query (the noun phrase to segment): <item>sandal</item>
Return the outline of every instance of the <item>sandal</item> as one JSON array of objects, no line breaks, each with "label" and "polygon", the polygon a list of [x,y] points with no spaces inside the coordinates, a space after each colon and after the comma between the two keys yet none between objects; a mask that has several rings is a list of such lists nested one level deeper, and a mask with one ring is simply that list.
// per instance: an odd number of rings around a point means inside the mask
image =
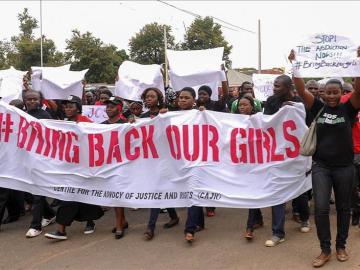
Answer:
[{"label": "sandal", "polygon": [[[123,230],[128,229],[129,226],[127,221],[123,226],[122,230],[123,228]],[[116,233],[117,230],[115,226],[112,230],[112,233]]]},{"label": "sandal", "polygon": [[121,231],[116,231],[115,234],[115,239],[117,239],[117,240],[122,238],[124,235],[124,231],[123,230]]},{"label": "sandal", "polygon": [[192,243],[194,240],[194,234],[190,233],[186,233],[185,235],[185,239],[188,243]]},{"label": "sandal", "polygon": [[143,234],[145,235],[145,239],[147,240],[151,240],[154,236],[154,232],[150,230],[148,230]]}]

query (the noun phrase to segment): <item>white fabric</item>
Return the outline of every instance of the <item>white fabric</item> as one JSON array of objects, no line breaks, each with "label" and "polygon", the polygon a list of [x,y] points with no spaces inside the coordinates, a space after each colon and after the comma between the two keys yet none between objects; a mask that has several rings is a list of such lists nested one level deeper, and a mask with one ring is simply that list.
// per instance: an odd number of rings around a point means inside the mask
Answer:
[{"label": "white fabric", "polygon": [[212,83],[217,83],[226,80],[225,72],[221,70],[222,59],[224,48],[220,48],[201,50],[193,50],[181,51],[167,50],[167,56],[169,63],[170,70],[169,73],[171,83],[175,91],[178,91],[185,87],[192,87]]},{"label": "white fabric", "polygon": [[254,86],[254,90],[255,98],[261,101],[266,101],[269,96],[273,95],[273,84],[276,77],[280,76],[281,75],[267,74],[254,74],[252,75],[252,79]]},{"label": "white fabric", "polygon": [[7,103],[14,99],[22,99],[23,79],[23,78],[26,73],[27,72],[16,70],[15,68],[11,67],[8,69],[4,70],[0,70],[0,94],[1,100]]},{"label": "white fabric", "polygon": [[94,122],[97,123],[101,123],[107,120],[108,118],[107,114],[106,113],[106,106],[100,105],[83,105],[82,108],[82,115],[86,116]]},{"label": "white fabric", "polygon": [[306,130],[304,107],[300,104],[282,107],[276,115],[264,115],[260,113],[250,116],[195,110],[162,114],[152,119],[142,119],[133,124],[124,124],[104,125],[92,123],[79,123],[54,120],[39,120],[12,106],[0,102],[1,131],[0,144],[0,186],[65,200],[73,200],[100,205],[149,208],[170,207],[186,207],[191,205],[248,208],[266,207],[286,202],[298,196],[311,188],[311,179],[305,175],[311,164],[311,158],[299,155],[299,142]]},{"label": "white fabric", "polygon": [[153,87],[157,88],[164,94],[164,83],[160,65],[152,64],[154,65],[144,65],[138,64],[134,62],[128,61],[124,61],[120,66],[118,72],[119,79],[116,83],[115,91],[115,95],[116,95],[125,99],[137,101],[141,101],[141,95],[146,88]]},{"label": "white fabric", "polygon": [[67,64],[67,65],[56,67],[46,67],[32,66],[31,68],[32,72],[31,77],[31,83],[32,83],[31,87],[32,89],[37,91],[41,91],[42,75],[42,71],[45,70],[53,69],[54,70],[62,69],[63,70],[70,71],[70,64]]},{"label": "white fabric", "polygon": [[88,69],[80,71],[69,71],[62,68],[49,68],[42,70],[42,76],[41,91],[46,99],[66,99],[70,95],[79,96],[77,97],[82,98],[83,90],[83,86],[82,81],[87,73]]},{"label": "white fabric", "polygon": [[293,73],[295,77],[356,77],[360,76],[360,60],[357,56],[357,47],[349,38],[334,34],[317,34],[311,36],[303,43],[295,47],[296,61],[293,61]]}]

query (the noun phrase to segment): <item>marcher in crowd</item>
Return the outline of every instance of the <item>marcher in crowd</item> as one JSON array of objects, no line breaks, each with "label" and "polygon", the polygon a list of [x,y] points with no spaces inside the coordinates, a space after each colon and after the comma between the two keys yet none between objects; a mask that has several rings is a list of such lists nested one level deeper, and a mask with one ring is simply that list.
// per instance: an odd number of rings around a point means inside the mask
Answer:
[{"label": "marcher in crowd", "polygon": [[[350,221],[351,195],[353,190],[354,168],[353,162],[354,158],[352,139],[352,125],[357,116],[357,112],[360,108],[360,78],[356,78],[354,90],[347,102],[341,104],[340,101],[343,91],[342,83],[334,78],[326,82],[324,91],[323,102],[317,99],[305,88],[305,84],[303,79],[294,77],[293,79],[299,94],[303,99],[307,109],[311,110],[314,115],[318,115],[316,130],[317,141],[315,154],[313,155],[312,178],[312,182],[315,205],[315,222],[321,249],[321,253],[313,262],[313,267],[319,267],[325,264],[331,257],[331,236],[329,215],[330,207],[329,203],[332,190],[334,191],[337,217],[336,256],[338,260],[342,262],[348,260],[349,256],[345,250]],[[291,51],[288,59],[291,61],[295,60],[295,52]],[[360,57],[360,46],[357,52],[357,56]]]},{"label": "marcher in crowd", "polygon": [[[71,225],[74,220],[82,222],[86,220],[86,225],[84,229],[84,234],[92,234],[95,230],[95,224],[93,220],[96,220],[103,216],[103,211],[100,206],[83,203],[79,202],[71,201],[61,201],[56,215],[56,221],[59,225],[57,231],[45,234],[45,238],[46,237],[50,239],[65,240],[67,239],[66,227]],[[92,121],[85,116],[81,115],[82,109],[82,103],[80,98],[76,96],[70,95],[66,101],[64,101],[65,105],[65,110],[66,120],[76,122],[90,122]]]},{"label": "marcher in crowd", "polygon": [[[48,203],[45,196],[33,195],[32,210],[32,219],[29,230],[27,231],[26,236],[28,238],[36,237],[42,233],[42,228],[49,225],[55,221],[55,213]],[[38,119],[52,119],[49,113],[42,109],[42,100],[40,92],[35,91],[31,90],[27,90],[24,94],[24,101],[27,113],[34,117]]]},{"label": "marcher in crowd", "polygon": [[[122,124],[127,122],[125,117],[122,114],[122,101],[118,98],[114,97],[110,97],[109,99],[104,102],[106,106],[106,112],[109,119],[103,122],[102,124]],[[128,222],[127,222],[125,217],[124,208],[122,207],[116,207],[114,208],[115,212],[115,226],[112,231],[115,235],[115,239],[121,239],[124,235],[125,231],[128,227]]]}]

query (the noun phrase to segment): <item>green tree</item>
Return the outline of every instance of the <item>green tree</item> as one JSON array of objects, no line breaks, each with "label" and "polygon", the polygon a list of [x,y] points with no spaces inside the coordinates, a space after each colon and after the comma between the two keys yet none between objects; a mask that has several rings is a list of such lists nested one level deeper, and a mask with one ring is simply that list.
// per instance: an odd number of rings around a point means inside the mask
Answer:
[{"label": "green tree", "polygon": [[230,68],[231,66],[231,60],[229,59],[229,55],[232,49],[232,45],[230,45],[225,39],[221,30],[221,25],[215,23],[211,17],[207,17],[203,18],[196,18],[187,30],[184,37],[184,41],[181,48],[190,50],[207,49],[219,47],[224,47],[224,52],[223,59],[226,63],[226,66]]},{"label": "green tree", "polygon": [[168,49],[174,49],[175,45],[174,43],[175,39],[171,32],[171,27],[167,25],[161,25],[155,22],[150,24],[146,24],[142,29],[131,38],[129,43],[130,59],[135,62],[142,64],[160,64],[165,62],[164,43],[164,27],[166,28],[167,46]]},{"label": "green tree", "polygon": [[66,40],[67,45],[65,55],[66,60],[71,63],[71,70],[81,70],[89,68],[89,70],[86,76],[87,81],[92,82],[102,82],[113,83],[119,66],[123,61],[129,59],[125,51],[126,50],[118,50],[116,46],[104,44],[99,38],[94,37],[92,33],[88,32],[81,34],[79,30],[72,30],[72,37],[68,40]]},{"label": "green tree", "polygon": [[[31,66],[40,66],[41,62],[41,38],[35,39],[33,32],[38,26],[37,20],[29,15],[27,7],[25,8],[22,13],[18,14],[20,33],[18,36],[12,36],[10,42],[5,41],[0,44],[0,60],[2,56],[6,58],[4,67],[5,65],[7,67],[11,65],[18,69],[25,70],[29,70]],[[44,66],[55,66],[63,63],[63,55],[59,52],[56,49],[55,43],[50,39],[43,36],[43,60]]]}]

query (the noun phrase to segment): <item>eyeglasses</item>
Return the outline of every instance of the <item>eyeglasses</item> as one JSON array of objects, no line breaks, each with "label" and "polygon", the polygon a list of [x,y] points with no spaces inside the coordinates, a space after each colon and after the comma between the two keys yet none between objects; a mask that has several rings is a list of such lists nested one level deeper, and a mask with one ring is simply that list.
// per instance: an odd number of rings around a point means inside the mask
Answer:
[{"label": "eyeglasses", "polygon": [[318,90],[318,88],[314,87],[310,87],[306,89],[310,90]]}]

